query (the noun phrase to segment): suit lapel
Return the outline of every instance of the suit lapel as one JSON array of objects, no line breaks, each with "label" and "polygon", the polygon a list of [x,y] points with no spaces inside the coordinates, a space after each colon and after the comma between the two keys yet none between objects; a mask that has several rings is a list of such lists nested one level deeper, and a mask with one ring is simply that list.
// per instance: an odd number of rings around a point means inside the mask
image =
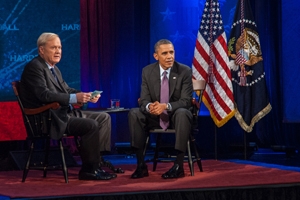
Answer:
[{"label": "suit lapel", "polygon": [[55,79],[53,75],[49,69],[48,72],[50,74],[48,74],[50,77],[51,82],[55,85],[55,87],[61,91],[66,92],[64,93],[69,93],[64,89],[66,88],[63,88],[59,82],[61,82],[62,77],[60,76],[56,69],[56,67],[54,67],[54,71],[55,71],[57,78],[57,82]]},{"label": "suit lapel", "polygon": [[60,72],[59,74],[57,71],[57,67],[55,65],[54,69],[56,73],[58,82],[57,84],[62,91],[66,93],[68,93],[68,91],[63,87],[61,83],[62,83],[63,80]]},{"label": "suit lapel", "polygon": [[175,88],[178,77],[178,72],[177,67],[174,62],[173,68],[172,66],[169,78],[169,89],[170,87],[169,95],[170,100]]},{"label": "suit lapel", "polygon": [[51,81],[55,86],[60,88],[59,84],[58,83],[55,79],[53,75],[50,70],[50,69],[48,69],[48,66],[47,67],[48,70],[47,70],[46,69],[47,73],[46,71],[48,78],[49,76]]}]

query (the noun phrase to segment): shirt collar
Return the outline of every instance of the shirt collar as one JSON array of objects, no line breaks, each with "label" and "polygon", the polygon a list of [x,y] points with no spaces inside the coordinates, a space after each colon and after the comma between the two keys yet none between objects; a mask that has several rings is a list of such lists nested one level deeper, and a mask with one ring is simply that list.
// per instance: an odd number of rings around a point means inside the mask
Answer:
[{"label": "shirt collar", "polygon": [[164,71],[165,71],[169,72],[167,74],[168,78],[171,70],[171,68],[166,69],[168,70],[164,70],[161,66],[162,65],[158,65],[160,66],[160,74],[162,76]]},{"label": "shirt collar", "polygon": [[54,66],[52,66],[46,62],[45,62],[49,69],[54,68]]}]

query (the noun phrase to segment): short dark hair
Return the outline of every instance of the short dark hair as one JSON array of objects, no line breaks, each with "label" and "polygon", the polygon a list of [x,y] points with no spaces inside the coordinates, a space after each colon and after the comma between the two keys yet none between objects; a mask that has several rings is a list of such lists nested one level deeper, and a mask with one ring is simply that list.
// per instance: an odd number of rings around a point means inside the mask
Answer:
[{"label": "short dark hair", "polygon": [[160,39],[162,40],[157,41],[154,46],[154,51],[157,52],[157,48],[158,49],[160,45],[165,44],[170,44],[174,46],[172,42],[170,40],[164,39]]}]

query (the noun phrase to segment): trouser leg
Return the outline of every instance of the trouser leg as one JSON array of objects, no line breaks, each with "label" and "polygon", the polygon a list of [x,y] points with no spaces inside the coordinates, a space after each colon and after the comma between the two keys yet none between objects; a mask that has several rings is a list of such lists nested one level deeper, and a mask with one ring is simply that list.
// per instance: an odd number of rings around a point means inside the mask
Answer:
[{"label": "trouser leg", "polygon": [[187,141],[188,141],[192,126],[192,114],[189,110],[182,108],[178,108],[180,109],[177,109],[172,117],[172,121],[174,125],[174,127],[176,131],[176,136],[175,149],[181,151],[181,152],[185,152],[187,147]]},{"label": "trouser leg", "polygon": [[109,114],[105,112],[100,112],[86,111],[82,111],[82,117],[85,118],[92,119],[98,122],[98,130],[99,138],[100,152],[107,151],[111,151],[111,118]]},{"label": "trouser leg", "polygon": [[93,168],[98,165],[99,165],[100,159],[100,150],[99,141],[98,126],[98,122],[94,120],[81,118],[71,117],[68,122],[67,131],[66,131],[68,135],[80,136],[80,152],[79,152],[81,157],[83,166],[87,168]]}]

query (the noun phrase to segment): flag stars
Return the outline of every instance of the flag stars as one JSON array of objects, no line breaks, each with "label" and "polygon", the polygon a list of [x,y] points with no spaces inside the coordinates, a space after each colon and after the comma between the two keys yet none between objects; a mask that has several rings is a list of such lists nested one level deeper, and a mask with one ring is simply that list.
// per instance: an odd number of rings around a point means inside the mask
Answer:
[{"label": "flag stars", "polygon": [[234,22],[233,23],[231,27],[232,28],[242,23],[244,23],[252,25],[256,27],[257,26],[255,22],[250,20],[245,19],[247,20],[244,19],[242,20],[241,20]]},{"label": "flag stars", "polygon": [[204,12],[202,16],[201,23],[199,30],[203,31],[202,34],[206,41],[214,41],[216,38],[224,29],[222,26],[222,24],[223,24],[221,15],[219,12],[220,8],[219,10],[218,4],[219,5],[216,1],[217,0],[213,0],[209,2],[206,2],[205,5]]}]

